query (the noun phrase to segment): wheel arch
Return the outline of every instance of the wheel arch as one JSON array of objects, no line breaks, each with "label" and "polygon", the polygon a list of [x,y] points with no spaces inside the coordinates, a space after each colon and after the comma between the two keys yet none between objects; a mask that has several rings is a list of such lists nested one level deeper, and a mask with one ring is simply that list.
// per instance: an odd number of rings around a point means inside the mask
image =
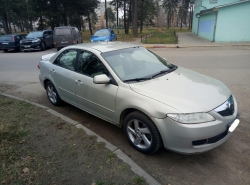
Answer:
[{"label": "wheel arch", "polygon": [[123,121],[125,120],[126,116],[130,114],[131,113],[137,111],[135,112],[139,112],[143,114],[149,118],[149,119],[153,121],[150,117],[151,116],[149,116],[144,112],[138,109],[134,108],[127,108],[123,110],[120,116],[119,125],[122,129],[123,125]]}]

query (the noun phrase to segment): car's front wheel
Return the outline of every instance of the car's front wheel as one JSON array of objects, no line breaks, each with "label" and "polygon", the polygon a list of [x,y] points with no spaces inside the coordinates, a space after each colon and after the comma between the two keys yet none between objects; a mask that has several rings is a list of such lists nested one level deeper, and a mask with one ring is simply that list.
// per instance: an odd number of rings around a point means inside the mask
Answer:
[{"label": "car's front wheel", "polygon": [[61,105],[62,100],[61,99],[54,85],[53,85],[50,81],[46,83],[46,89],[47,95],[50,101],[53,105],[57,106]]},{"label": "car's front wheel", "polygon": [[41,45],[41,50],[44,51],[46,50],[46,46],[44,42],[42,42]]},{"label": "car's front wheel", "polygon": [[125,121],[124,119],[123,131],[124,131],[127,138],[131,145],[137,150],[143,153],[150,154],[154,153],[155,152],[161,147],[162,143],[161,137],[159,132],[157,128],[153,122],[149,117],[138,111],[135,111],[126,116]]}]

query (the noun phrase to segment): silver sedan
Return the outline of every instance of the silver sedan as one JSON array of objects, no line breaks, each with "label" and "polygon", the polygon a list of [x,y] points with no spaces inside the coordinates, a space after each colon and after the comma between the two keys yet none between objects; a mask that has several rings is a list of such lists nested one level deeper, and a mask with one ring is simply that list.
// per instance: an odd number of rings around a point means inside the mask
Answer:
[{"label": "silver sedan", "polygon": [[142,47],[127,43],[113,42],[115,43],[88,43],[71,46],[65,48],[56,53],[43,56],[39,64],[40,72],[39,78],[42,85],[46,90],[49,100],[53,105],[58,106],[64,101],[116,125],[122,128],[130,144],[137,150],[144,153],[153,153],[159,149],[162,145],[167,149],[182,153],[201,153],[212,149],[218,146],[227,140],[239,123],[238,114],[238,109],[236,101],[230,90],[221,82],[215,79],[175,65],[170,63],[163,58]]}]

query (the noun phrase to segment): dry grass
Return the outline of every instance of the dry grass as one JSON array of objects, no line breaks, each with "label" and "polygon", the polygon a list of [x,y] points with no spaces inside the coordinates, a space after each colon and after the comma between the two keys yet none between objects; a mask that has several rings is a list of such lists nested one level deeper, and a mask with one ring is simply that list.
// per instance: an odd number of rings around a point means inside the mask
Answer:
[{"label": "dry grass", "polygon": [[42,109],[34,106],[22,101],[15,100],[0,96],[0,184],[81,184],[91,184],[94,182],[97,184],[146,184],[144,179],[134,174],[122,161],[117,158],[115,154],[106,149],[104,143],[96,141],[96,137],[86,135],[84,131],[73,126],[54,116]]}]

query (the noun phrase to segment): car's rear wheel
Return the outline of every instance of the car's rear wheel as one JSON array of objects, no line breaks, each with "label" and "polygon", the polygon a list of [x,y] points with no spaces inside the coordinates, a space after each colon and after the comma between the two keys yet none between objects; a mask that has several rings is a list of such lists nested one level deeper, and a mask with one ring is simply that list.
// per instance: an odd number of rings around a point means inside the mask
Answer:
[{"label": "car's rear wheel", "polygon": [[8,49],[3,49],[4,52],[8,52]]},{"label": "car's rear wheel", "polygon": [[62,101],[54,85],[50,82],[50,81],[46,83],[46,89],[47,95],[50,101],[53,105],[57,106],[61,105]]},{"label": "car's rear wheel", "polygon": [[133,147],[137,150],[143,153],[150,154],[154,153],[155,152],[161,147],[162,143],[161,137],[159,132],[157,128],[153,122],[149,117],[138,111],[135,111],[126,116],[125,120],[124,121],[123,130],[128,140]]},{"label": "car's rear wheel", "polygon": [[46,46],[44,42],[42,42],[41,45],[41,49],[42,51],[46,50]]}]

